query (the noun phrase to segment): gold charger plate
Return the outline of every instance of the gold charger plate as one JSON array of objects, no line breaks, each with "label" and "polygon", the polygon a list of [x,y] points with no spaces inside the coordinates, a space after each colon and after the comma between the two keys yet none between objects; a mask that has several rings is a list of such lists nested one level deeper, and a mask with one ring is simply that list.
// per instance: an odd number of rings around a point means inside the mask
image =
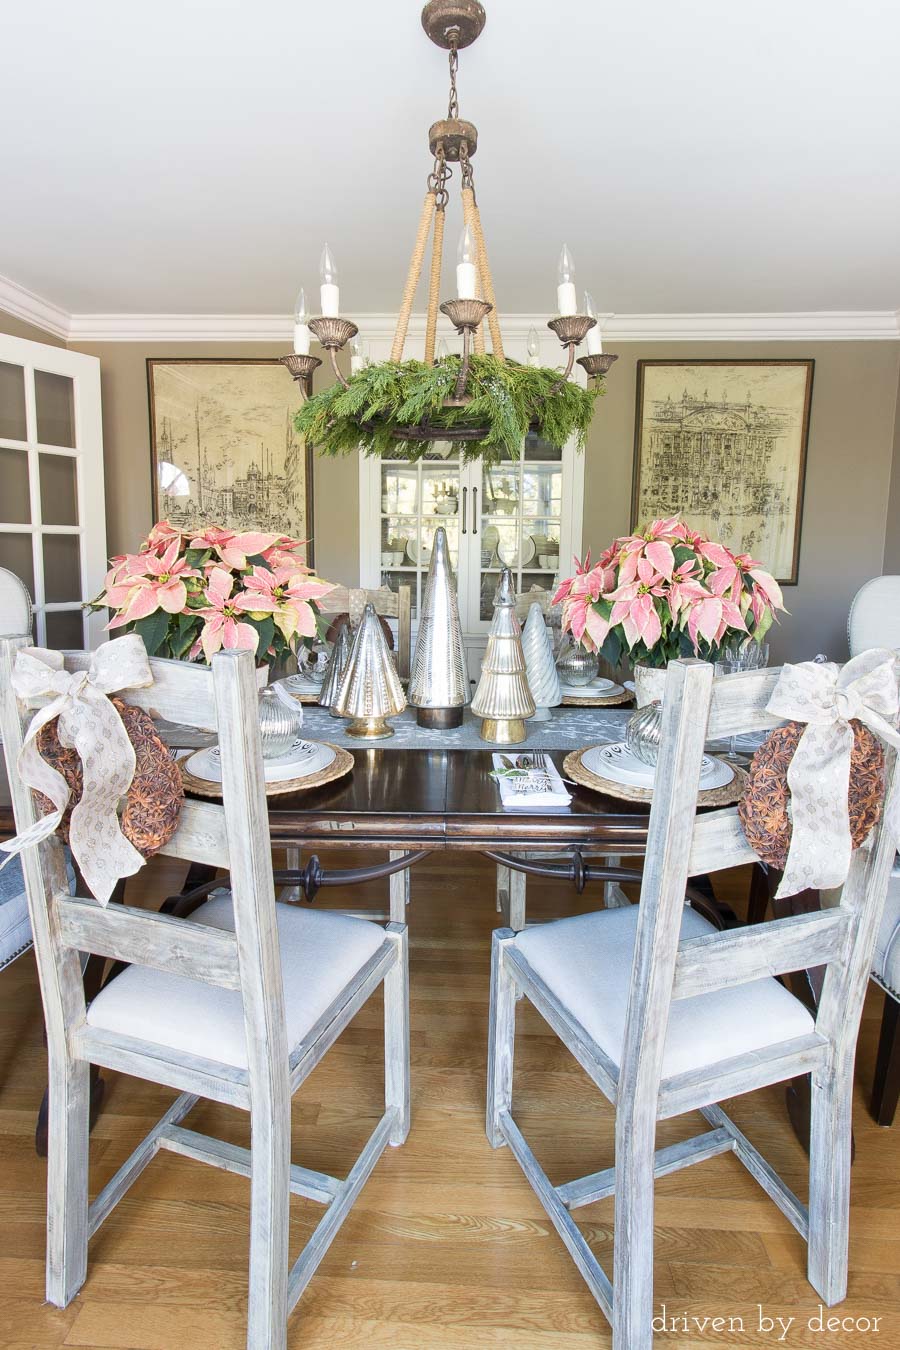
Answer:
[{"label": "gold charger plate", "polygon": [[[584,747],[580,750],[569,752],[564,761],[564,773],[566,777],[583,786],[626,801],[652,802],[653,789],[620,783],[593,772],[583,766],[582,756],[595,747]],[[745,770],[732,764],[734,776],[728,783],[716,788],[701,790],[698,795],[698,806],[706,807],[732,805],[741,798],[748,776]]]},{"label": "gold charger plate", "polygon": [[[332,743],[320,742],[335,751],[335,759],[319,771],[298,778],[266,782],[266,796],[272,796],[314,789],[346,776],[354,767],[354,757],[348,750]],[[195,795],[221,799],[221,785],[194,776],[184,767],[193,750],[179,762],[185,790]]]},{"label": "gold charger plate", "polygon": [[575,707],[623,706],[633,701],[634,695],[631,691],[625,689],[622,693],[604,696],[599,695],[592,698],[586,697],[564,696],[562,700],[562,706]]}]

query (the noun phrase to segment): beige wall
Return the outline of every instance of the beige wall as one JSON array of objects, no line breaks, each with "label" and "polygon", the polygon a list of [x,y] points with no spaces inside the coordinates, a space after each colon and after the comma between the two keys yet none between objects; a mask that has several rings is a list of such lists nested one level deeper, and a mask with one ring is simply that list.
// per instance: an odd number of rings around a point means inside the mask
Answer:
[{"label": "beige wall", "polygon": [[900,574],[900,384],[898,384],[897,405],[894,426],[893,453],[893,464],[888,505],[883,568],[884,574]]},{"label": "beige wall", "polygon": [[[821,650],[838,659],[845,658],[845,618],[852,595],[863,581],[886,570],[900,572],[900,343],[866,341],[817,343],[619,343],[620,358],[609,376],[607,395],[599,404],[586,451],[583,540],[595,553],[630,526],[636,363],[640,358],[809,357],[816,359],[798,586],[785,590],[790,615],[772,635],[773,658],[805,659]],[[111,344],[72,344],[100,358],[104,415],[108,541],[110,553],[133,549],[151,524],[150,456],[146,366],[147,356],[277,356],[284,350],[282,345],[261,343]],[[316,459],[314,493],[316,564],[323,576],[348,584],[359,579],[357,456],[339,460]],[[0,314],[0,332],[62,344],[38,330]]]},{"label": "beige wall", "polygon": [[798,586],[784,589],[789,614],[771,634],[772,660],[808,659],[821,651],[838,660],[846,659],[846,618],[850,600],[863,581],[882,572],[893,456],[896,493],[900,497],[900,445],[893,447],[900,369],[900,344],[893,342],[850,342],[808,343],[619,343],[619,359],[608,376],[606,396],[598,404],[586,451],[583,541],[597,552],[630,527],[630,512],[637,360],[655,358],[812,357],[815,363]]},{"label": "beige wall", "polygon": [[0,333],[23,339],[62,347],[66,345],[64,340],[36,326],[21,320],[5,312],[0,311]]}]

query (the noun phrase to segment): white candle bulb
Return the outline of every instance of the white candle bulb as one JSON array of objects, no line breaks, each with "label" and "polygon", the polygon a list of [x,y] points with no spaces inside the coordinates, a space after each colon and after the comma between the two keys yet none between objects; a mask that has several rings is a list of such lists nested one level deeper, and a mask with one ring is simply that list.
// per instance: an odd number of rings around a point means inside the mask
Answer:
[{"label": "white candle bulb", "polygon": [[[602,353],[602,344],[599,323],[595,323],[594,327],[589,330],[586,337],[588,355],[598,355]],[[598,320],[593,300],[589,292],[584,291],[584,315]]]},{"label": "white candle bulb", "polygon": [[323,317],[339,317],[339,302],[338,271],[327,242],[323,249],[320,262],[320,296],[321,312]]},{"label": "white candle bulb", "polygon": [[527,341],[527,364],[532,367],[538,367],[540,364],[540,343],[539,336],[535,327],[531,327],[528,334]]},{"label": "white candle bulb", "polygon": [[304,355],[309,355],[310,349],[311,334],[308,325],[308,313],[304,288],[301,287],[296,299],[294,313],[293,342],[293,350],[295,354]]},{"label": "white candle bulb", "polygon": [[351,343],[351,374],[355,374],[362,370],[368,363],[368,345],[366,341],[357,337]]},{"label": "white candle bulb", "polygon": [[575,269],[573,259],[567,247],[564,243],[559,257],[558,270],[557,303],[559,316],[570,316],[577,314],[577,296],[574,282],[575,276]]},{"label": "white candle bulb", "polygon": [[473,236],[467,224],[460,235],[457,253],[457,299],[476,299],[476,279],[475,246]]}]

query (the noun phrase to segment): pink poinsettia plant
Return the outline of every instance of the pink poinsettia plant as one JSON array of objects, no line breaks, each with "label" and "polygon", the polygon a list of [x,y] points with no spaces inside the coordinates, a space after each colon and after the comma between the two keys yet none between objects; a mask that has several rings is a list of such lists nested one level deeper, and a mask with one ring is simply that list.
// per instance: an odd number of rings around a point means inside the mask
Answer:
[{"label": "pink poinsettia plant", "polygon": [[238,648],[254,651],[258,665],[274,663],[316,637],[319,600],[335,587],[315,575],[302,559],[303,541],[279,534],[250,531],[238,532],[214,524],[187,533],[164,521],[155,525],[137,553],[113,557],[103,592],[91,606],[115,611],[107,629],[137,632],[143,639],[149,655],[210,662],[217,650]]},{"label": "pink poinsettia plant", "polygon": [[714,661],[722,645],[743,639],[762,642],[778,611],[785,611],[781,589],[769,572],[748,554],[737,554],[686,526],[677,516],[654,521],[641,533],[617,538],[596,563],[576,561],[576,574],[562,583],[553,600],[562,604],[562,629],[588,650],[599,652],[614,666],[626,651],[632,663],[660,667],[681,656],[695,656]]}]

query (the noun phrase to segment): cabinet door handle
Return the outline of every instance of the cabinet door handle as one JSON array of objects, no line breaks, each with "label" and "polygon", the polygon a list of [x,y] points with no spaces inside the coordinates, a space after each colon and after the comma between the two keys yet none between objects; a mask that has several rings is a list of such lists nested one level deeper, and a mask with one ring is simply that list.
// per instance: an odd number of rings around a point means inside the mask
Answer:
[{"label": "cabinet door handle", "polygon": [[467,497],[468,489],[463,486],[462,493],[462,527],[461,532],[464,536],[467,532],[466,523]]},{"label": "cabinet door handle", "polygon": [[477,503],[478,491],[477,487],[473,487],[473,505],[472,528],[473,535],[478,535],[477,509]]}]

